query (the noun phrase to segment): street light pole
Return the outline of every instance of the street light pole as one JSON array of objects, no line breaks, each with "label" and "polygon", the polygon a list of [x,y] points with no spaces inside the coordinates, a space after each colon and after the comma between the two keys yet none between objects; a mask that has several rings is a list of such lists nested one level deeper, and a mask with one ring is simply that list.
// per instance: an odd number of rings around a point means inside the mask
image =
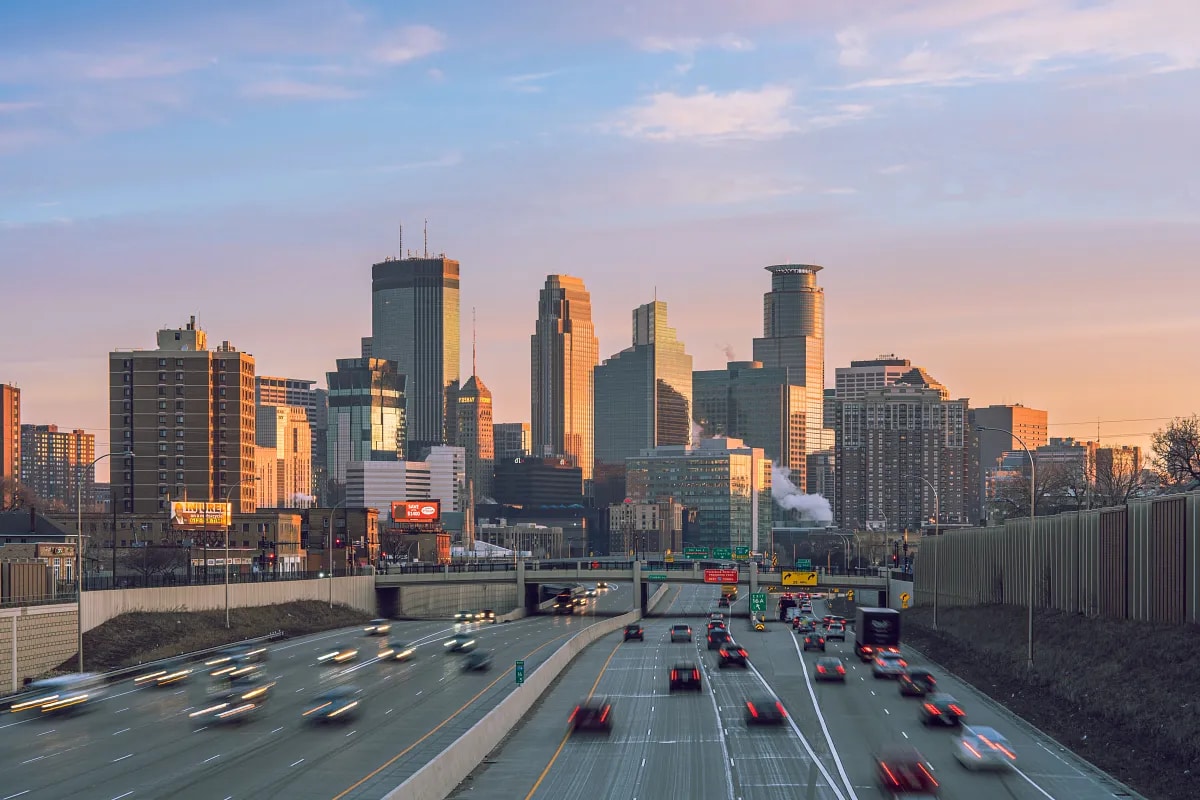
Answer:
[{"label": "street light pole", "polygon": [[938,586],[939,574],[938,565],[939,561],[940,539],[940,504],[939,497],[936,487],[929,481],[923,477],[918,476],[920,480],[928,486],[933,493],[935,506],[934,511],[935,539],[933,559],[933,571],[934,575],[933,586],[933,611],[932,626],[935,632],[938,628],[937,621],[938,612],[939,584]]},{"label": "street light pole", "polygon": [[1009,430],[986,426],[976,426],[978,431],[988,430],[1008,435],[1020,444],[1029,459],[1030,465],[1030,523],[1028,553],[1029,569],[1028,592],[1027,645],[1027,669],[1032,669],[1034,665],[1033,648],[1033,626],[1035,586],[1034,576],[1035,543],[1034,538],[1036,514],[1036,463],[1033,455],[1023,440],[1016,434]]},{"label": "street light pole", "polygon": [[[230,602],[230,528],[232,524],[232,512],[230,522],[225,527],[224,581],[225,587],[225,629],[231,629]],[[233,491],[245,483],[261,480],[257,475],[249,478],[244,478],[228,488],[225,494],[225,500],[228,504]]]},{"label": "street light pole", "polygon": [[329,598],[329,606],[331,610],[334,607],[333,594],[334,560],[333,550],[335,521],[336,517],[336,510],[346,504],[348,498],[344,498],[332,507],[330,516],[328,541],[327,545],[329,574],[328,582]]},{"label": "street light pole", "polygon": [[[83,544],[82,521],[82,495],[83,475],[77,475],[77,538],[75,564],[77,596],[77,637],[78,659],[78,672],[84,672],[84,663],[82,601],[83,584],[82,573],[82,550]],[[83,474],[92,469],[98,462],[115,454],[110,452],[102,455],[93,460],[84,470]],[[125,457],[132,457],[133,453],[129,451],[116,454]],[[114,551],[116,530],[114,525],[112,533],[114,540]],[[115,497],[111,501],[115,510]]]}]

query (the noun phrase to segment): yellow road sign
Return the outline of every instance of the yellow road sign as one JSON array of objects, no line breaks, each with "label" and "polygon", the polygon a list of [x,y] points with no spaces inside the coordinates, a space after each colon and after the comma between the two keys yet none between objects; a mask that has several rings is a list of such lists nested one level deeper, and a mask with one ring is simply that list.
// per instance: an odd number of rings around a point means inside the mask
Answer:
[{"label": "yellow road sign", "polygon": [[665,555],[665,562],[668,563],[673,563],[674,561],[674,556],[669,553]]},{"label": "yellow road sign", "polygon": [[854,591],[852,590],[848,590],[846,594],[846,599],[852,601],[854,598]]},{"label": "yellow road sign", "polygon": [[902,610],[906,610],[908,607],[908,601],[904,599],[902,599]]},{"label": "yellow road sign", "polygon": [[830,593],[835,596],[839,593],[839,589],[835,587],[830,589]]},{"label": "yellow road sign", "polygon": [[901,601],[906,604],[911,600],[909,593],[905,592],[900,595]]},{"label": "yellow road sign", "polygon": [[782,584],[786,586],[817,586],[817,573],[814,571],[785,571],[782,572]]}]

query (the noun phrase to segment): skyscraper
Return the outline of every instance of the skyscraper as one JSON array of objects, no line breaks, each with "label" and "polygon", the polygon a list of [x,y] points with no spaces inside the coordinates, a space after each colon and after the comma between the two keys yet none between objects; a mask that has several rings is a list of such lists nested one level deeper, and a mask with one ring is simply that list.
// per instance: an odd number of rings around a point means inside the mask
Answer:
[{"label": "skyscraper", "polygon": [[274,472],[276,504],[280,507],[308,507],[312,506],[312,455],[311,450],[312,436],[306,410],[295,406],[260,406],[256,409],[256,444],[260,447],[270,448],[275,452],[276,467]]},{"label": "skyscraper", "polygon": [[593,476],[594,428],[594,368],[598,362],[599,345],[592,322],[590,296],[581,279],[566,275],[549,275],[539,297],[538,316],[534,333],[531,337],[531,424],[533,456],[568,456],[582,471],[585,482]]},{"label": "skyscraper", "polygon": [[657,300],[638,307],[632,312],[633,326],[632,345],[595,367],[594,399],[595,459],[596,464],[624,465],[625,459],[636,456],[643,450],[664,445],[685,445],[690,442],[692,397],[692,357],[686,353],[684,344],[677,338],[675,329],[668,326],[667,303]]},{"label": "skyscraper", "polygon": [[252,513],[256,510],[255,453],[254,357],[225,342],[209,351],[207,337],[192,317],[185,328],[158,330],[156,350],[113,351],[109,355],[110,389],[110,439],[112,451],[130,450],[133,458],[112,457],[111,480],[114,508],[123,512],[148,515],[166,512],[170,500],[231,501],[235,513]]},{"label": "skyscraper", "polygon": [[1000,461],[1006,452],[1019,451],[1024,454],[1017,437],[1033,452],[1048,444],[1048,415],[1046,411],[1030,408],[1020,405],[993,405],[973,410],[976,425],[1010,431],[1014,436],[992,430],[979,431],[979,471],[981,483],[981,497],[988,497],[989,474],[998,470]]},{"label": "skyscraper", "polygon": [[[21,433],[20,410],[20,388],[5,384],[0,384],[0,486],[7,482],[19,480],[21,472]],[[0,488],[0,502],[8,503],[9,488]]]},{"label": "skyscraper", "polygon": [[404,459],[406,412],[405,376],[398,374],[394,362],[376,358],[337,359],[337,371],[327,373],[327,384],[329,388],[328,451],[328,474],[331,481],[345,485],[347,465],[352,462],[373,461],[395,461]]},{"label": "skyscraper", "polygon": [[316,495],[325,474],[328,406],[327,390],[314,388],[316,381],[273,376],[256,376],[256,406],[284,406],[304,409],[311,434],[311,465],[309,471],[312,477],[312,486],[304,493]]},{"label": "skyscraper", "polygon": [[512,423],[493,423],[493,435],[496,464],[531,454],[531,437],[530,424],[525,422],[516,422]]},{"label": "skyscraper", "polygon": [[385,260],[372,266],[372,333],[369,349],[372,358],[394,361],[398,373],[404,376],[407,413],[406,453],[412,458],[423,458],[430,447],[444,443],[446,439],[446,391],[458,383],[460,367],[460,263],[440,255],[436,257],[415,257]]},{"label": "skyscraper", "polygon": [[95,457],[95,436],[82,430],[60,431],[56,425],[27,425],[21,425],[21,483],[33,491],[40,501],[57,503],[66,509],[75,510],[77,499],[81,497],[85,506],[94,502],[95,486],[93,461]]},{"label": "skyscraper", "polygon": [[455,416],[455,434],[452,443],[463,448],[465,452],[468,495],[473,492],[476,503],[492,496],[495,462],[494,433],[491,392],[477,375],[472,375],[457,393],[457,406]]}]

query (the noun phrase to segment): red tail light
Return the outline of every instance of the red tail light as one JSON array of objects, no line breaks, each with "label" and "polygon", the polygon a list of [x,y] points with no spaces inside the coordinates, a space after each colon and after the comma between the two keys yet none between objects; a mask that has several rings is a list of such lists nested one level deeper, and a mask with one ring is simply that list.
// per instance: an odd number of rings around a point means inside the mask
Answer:
[{"label": "red tail light", "polygon": [[940,785],[923,763],[918,765],[918,767],[923,774],[927,777],[934,787],[938,787]]},{"label": "red tail light", "polygon": [[950,704],[949,708],[951,712],[958,716],[965,716],[965,712],[958,706],[954,704]]},{"label": "red tail light", "polygon": [[927,712],[934,715],[938,715],[940,713],[936,707],[932,703],[927,703],[923,706]]},{"label": "red tail light", "polygon": [[780,714],[784,717],[787,717],[786,712],[780,702],[776,702],[776,706]]},{"label": "red tail light", "polygon": [[604,708],[602,713],[600,717],[600,723],[604,723],[609,713],[611,707],[606,705]]},{"label": "red tail light", "polygon": [[753,703],[747,701],[747,706],[753,718],[758,718],[758,713]]},{"label": "red tail light", "polygon": [[580,709],[580,707],[576,706],[569,716],[568,722],[572,722],[574,720]]},{"label": "red tail light", "polygon": [[836,671],[840,674],[844,674],[845,670],[843,666],[838,666]]},{"label": "red tail light", "polygon": [[678,671],[676,670],[672,670],[670,674],[670,680],[674,681],[678,679]]},{"label": "red tail light", "polygon": [[822,666],[818,666],[817,668],[817,672],[822,674],[826,672],[826,668]]},{"label": "red tail light", "polygon": [[881,763],[881,767],[884,772],[888,782],[893,787],[898,787],[902,784],[897,777],[885,763]]},{"label": "red tail light", "polygon": [[699,670],[693,670],[692,673],[692,677],[693,679],[698,681],[700,677]]}]

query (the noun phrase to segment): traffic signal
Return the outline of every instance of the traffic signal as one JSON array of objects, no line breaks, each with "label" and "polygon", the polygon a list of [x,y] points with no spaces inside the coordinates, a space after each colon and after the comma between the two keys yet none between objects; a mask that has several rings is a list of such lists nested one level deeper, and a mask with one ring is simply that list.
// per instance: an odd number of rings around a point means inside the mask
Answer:
[{"label": "traffic signal", "polygon": [[346,540],[344,536],[339,534],[335,536],[334,541],[334,549],[344,549],[346,546]]},{"label": "traffic signal", "polygon": [[892,558],[892,562],[894,566],[898,564],[899,557],[898,554],[893,553]]}]

